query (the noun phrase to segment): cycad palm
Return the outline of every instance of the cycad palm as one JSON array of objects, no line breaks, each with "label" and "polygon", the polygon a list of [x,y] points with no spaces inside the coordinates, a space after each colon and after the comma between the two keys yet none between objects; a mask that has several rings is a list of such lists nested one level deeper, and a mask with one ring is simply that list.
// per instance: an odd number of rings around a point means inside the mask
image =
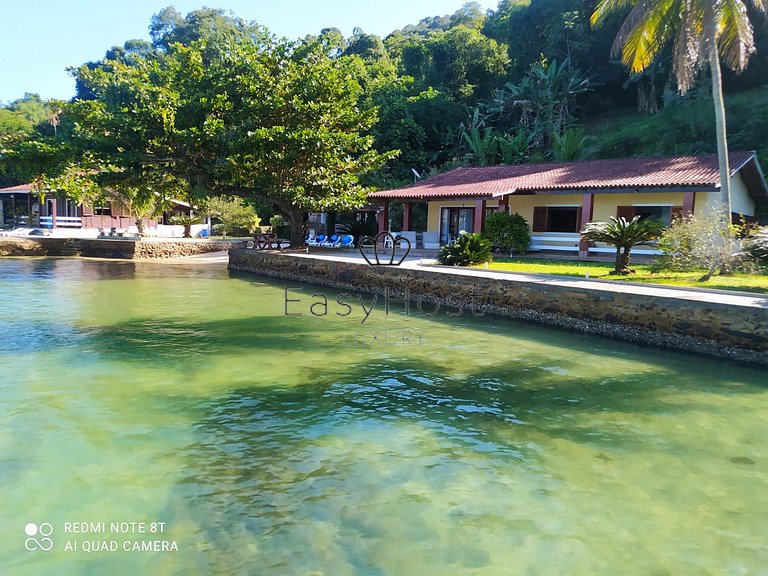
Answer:
[{"label": "cycad palm", "polygon": [[[731,211],[728,153],[726,137],[725,114],[720,69],[720,58],[738,73],[746,68],[750,55],[755,52],[754,38],[745,0],[600,0],[591,18],[592,25],[600,24],[608,13],[620,8],[632,7],[615,40],[612,50],[615,55],[621,54],[622,60],[634,73],[639,73],[649,66],[665,44],[673,42],[673,71],[676,77],[679,90],[684,93],[692,86],[696,73],[708,62],[712,77],[722,199],[729,215]],[[755,9],[764,14],[768,13],[768,0],[749,0]]]},{"label": "cycad palm", "polygon": [[643,219],[638,215],[628,222],[624,217],[618,218],[611,217],[609,222],[597,221],[587,223],[580,236],[586,241],[607,243],[616,247],[615,268],[613,274],[625,275],[634,272],[629,266],[631,248],[637,245],[647,243],[658,238],[664,226],[661,221],[654,219]]}]

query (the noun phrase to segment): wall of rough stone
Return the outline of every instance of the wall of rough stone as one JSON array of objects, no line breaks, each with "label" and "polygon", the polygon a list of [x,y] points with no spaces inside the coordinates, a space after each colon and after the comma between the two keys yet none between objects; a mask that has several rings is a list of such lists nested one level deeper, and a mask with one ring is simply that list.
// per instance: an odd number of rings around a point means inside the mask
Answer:
[{"label": "wall of rough stone", "polygon": [[530,321],[667,348],[673,348],[768,365],[768,299],[765,307],[759,308],[617,292],[606,290],[459,275],[420,269],[389,267],[371,267],[367,265],[281,255],[250,250],[230,250],[229,269],[345,290],[382,294],[387,290],[393,297],[403,297],[406,293],[411,300],[419,300],[452,308],[475,309],[501,316]]},{"label": "wall of rough stone", "polygon": [[20,238],[6,237],[0,239],[0,256],[76,256],[123,259],[168,258],[186,256],[217,251],[223,251],[243,247],[244,241],[199,241],[193,242],[175,241],[96,239],[83,239],[40,237],[36,238]]}]

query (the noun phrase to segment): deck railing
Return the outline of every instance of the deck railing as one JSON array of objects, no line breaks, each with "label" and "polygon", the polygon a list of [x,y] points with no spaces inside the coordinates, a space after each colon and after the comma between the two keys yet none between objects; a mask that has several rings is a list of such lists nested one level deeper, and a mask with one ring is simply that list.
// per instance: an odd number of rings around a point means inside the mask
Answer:
[{"label": "deck railing", "polygon": [[[56,216],[56,226],[60,228],[82,228],[82,217],[74,217]],[[53,216],[40,216],[40,225],[44,227],[53,227]]]},{"label": "deck railing", "polygon": [[[578,252],[580,239],[579,234],[561,233],[541,233],[532,235],[532,240],[530,248],[531,251],[561,251]],[[633,254],[655,255],[662,254],[660,250],[654,248],[653,245],[644,245],[632,249]],[[589,246],[589,253],[615,253],[616,247],[601,243],[595,246]]]}]

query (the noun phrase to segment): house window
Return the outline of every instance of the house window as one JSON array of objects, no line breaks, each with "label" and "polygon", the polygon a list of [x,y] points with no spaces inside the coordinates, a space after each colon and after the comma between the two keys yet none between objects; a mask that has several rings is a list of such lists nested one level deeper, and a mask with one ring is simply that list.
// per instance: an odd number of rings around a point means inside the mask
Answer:
[{"label": "house window", "polygon": [[112,214],[111,206],[95,206],[94,209],[94,214],[96,215],[107,216],[111,216]]},{"label": "house window", "polygon": [[682,207],[654,205],[635,205],[633,206],[618,206],[616,217],[619,218],[624,217],[627,221],[631,221],[633,217],[639,215],[641,220],[654,218],[659,220],[668,226],[675,215],[682,214]]},{"label": "house window", "polygon": [[441,211],[440,242],[445,243],[450,242],[458,236],[460,231],[473,232],[474,208],[464,208],[444,207]]},{"label": "house window", "polygon": [[549,206],[545,207],[535,207],[532,228],[534,232],[550,232],[573,233],[579,232],[581,213],[581,207],[575,206]]}]

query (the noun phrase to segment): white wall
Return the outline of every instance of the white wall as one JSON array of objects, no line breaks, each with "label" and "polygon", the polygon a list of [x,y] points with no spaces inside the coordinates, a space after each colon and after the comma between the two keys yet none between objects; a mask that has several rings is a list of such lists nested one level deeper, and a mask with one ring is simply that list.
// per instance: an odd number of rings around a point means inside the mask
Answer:
[{"label": "white wall", "polygon": [[732,212],[749,216],[755,216],[755,205],[753,200],[749,197],[747,188],[742,179],[740,174],[737,173],[734,178],[731,179],[731,198]]},{"label": "white wall", "polygon": [[[733,213],[751,216],[755,216],[755,206],[753,201],[748,194],[747,188],[742,179],[740,174],[737,173],[731,180],[731,209]],[[694,213],[699,214],[710,214],[717,205],[721,204],[722,200],[721,191],[704,193],[700,192],[696,192],[696,201]]]}]

